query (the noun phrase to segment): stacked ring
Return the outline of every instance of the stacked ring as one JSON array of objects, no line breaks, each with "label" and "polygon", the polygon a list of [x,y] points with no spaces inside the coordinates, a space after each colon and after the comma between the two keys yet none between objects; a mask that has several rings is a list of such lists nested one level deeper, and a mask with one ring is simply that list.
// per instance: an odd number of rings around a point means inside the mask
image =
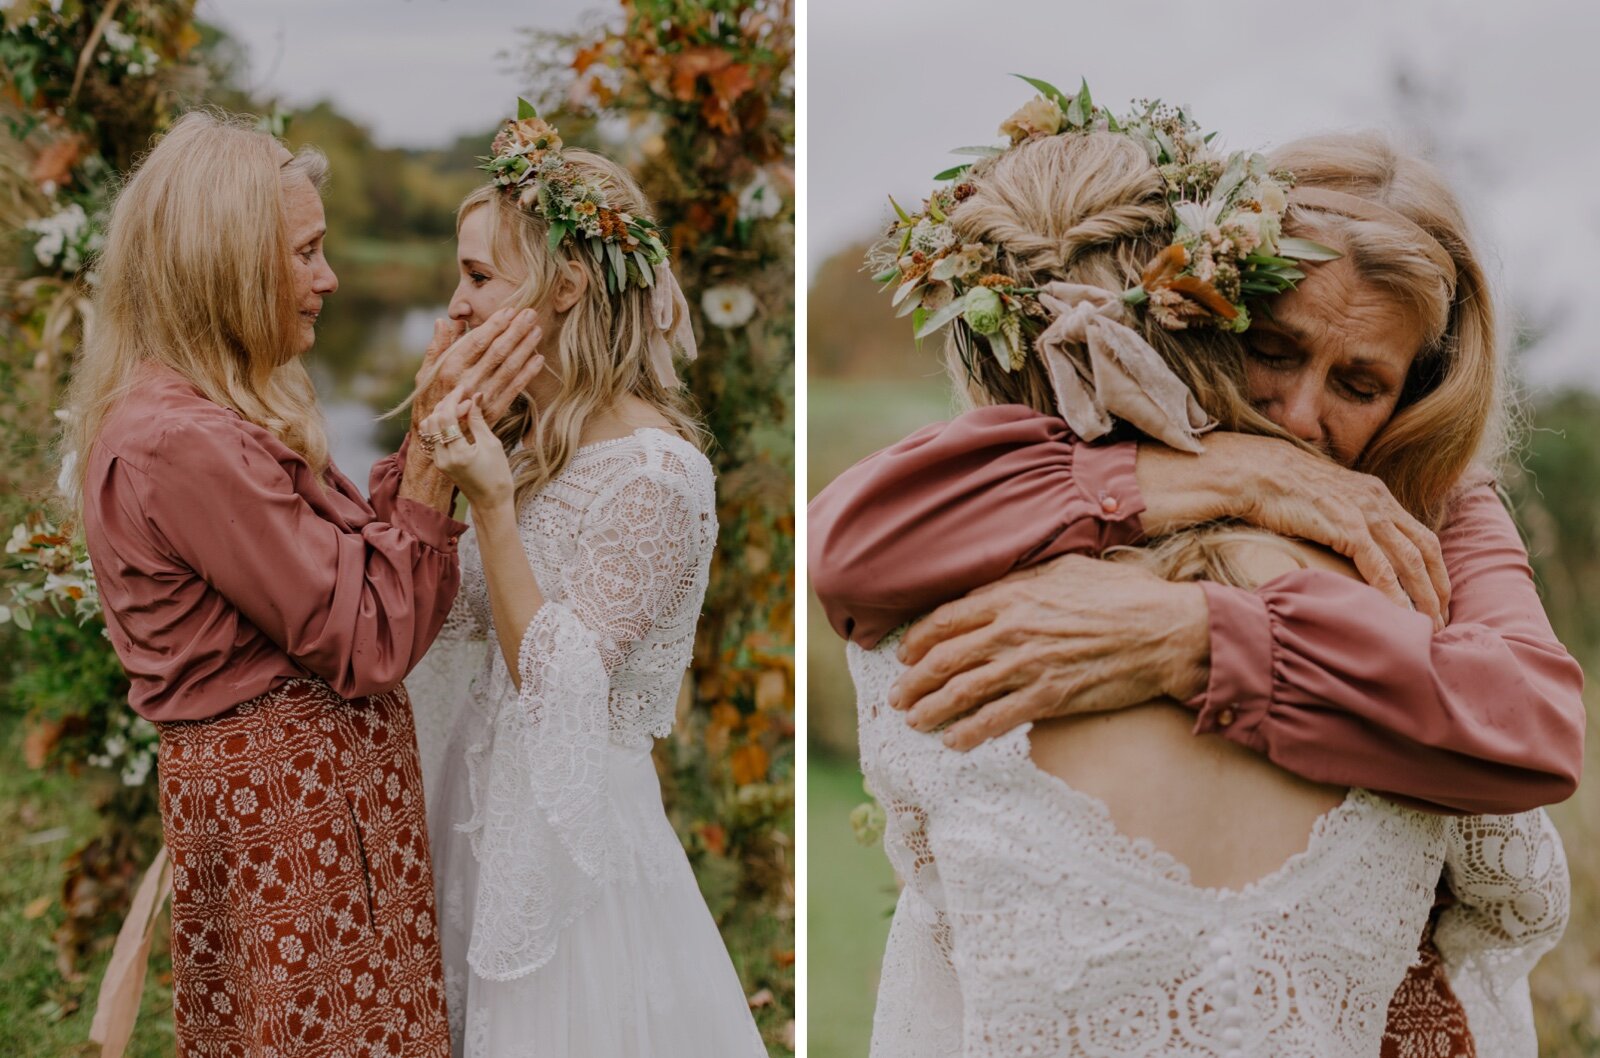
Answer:
[{"label": "stacked ring", "polygon": [[435,450],[436,446],[442,439],[441,434],[425,433],[419,433],[418,436],[421,445],[431,458]]},{"label": "stacked ring", "polygon": [[447,444],[453,441],[462,439],[464,435],[458,427],[453,425],[447,427],[436,436],[439,442]]}]

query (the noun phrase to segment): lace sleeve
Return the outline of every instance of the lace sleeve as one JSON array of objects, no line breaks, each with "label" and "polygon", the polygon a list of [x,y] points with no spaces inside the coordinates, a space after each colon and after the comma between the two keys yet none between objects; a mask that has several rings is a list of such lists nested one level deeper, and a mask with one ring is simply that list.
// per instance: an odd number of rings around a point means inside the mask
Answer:
[{"label": "lace sleeve", "polygon": [[951,930],[948,915],[927,895],[938,893],[937,869],[928,847],[925,815],[921,810],[888,797],[884,805],[887,818],[884,841],[898,875],[906,880],[898,898],[883,961],[872,1035],[871,1058],[958,1058],[962,1050],[962,994],[951,956]]},{"label": "lace sleeve", "polygon": [[884,715],[882,704],[898,667],[893,655],[900,637],[892,634],[871,651],[852,643],[847,648],[850,669],[858,690],[859,741],[864,769],[871,791],[885,810],[884,849],[902,886],[882,964],[872,1037],[871,1058],[954,1058],[961,1054],[963,1034],[963,994],[952,956],[952,924],[945,910],[943,885],[928,833],[928,819],[917,784],[920,767],[903,759],[903,724],[898,715]]},{"label": "lace sleeve", "polygon": [[[588,509],[573,559],[559,573],[561,585],[538,611],[522,637],[518,663],[521,686],[515,706],[499,709],[490,744],[469,753],[475,799],[472,838],[480,869],[469,961],[481,976],[504,980],[533,972],[553,955],[560,932],[587,908],[621,863],[621,829],[606,784],[612,681],[620,666],[640,652],[659,652],[677,668],[669,684],[675,689],[692,650],[692,617],[698,613],[716,527],[709,467],[672,457],[618,475]],[[686,633],[675,638],[652,635],[661,621],[676,621],[685,610],[690,616]]]},{"label": "lace sleeve", "polygon": [[1447,829],[1446,869],[1450,887],[1459,902],[1441,913],[1434,936],[1453,986],[1464,1007],[1480,1054],[1514,1056],[1537,1054],[1527,977],[1539,958],[1554,946],[1566,927],[1572,888],[1561,839],[1547,814],[1542,809],[1511,816],[1475,816],[1452,819]]}]

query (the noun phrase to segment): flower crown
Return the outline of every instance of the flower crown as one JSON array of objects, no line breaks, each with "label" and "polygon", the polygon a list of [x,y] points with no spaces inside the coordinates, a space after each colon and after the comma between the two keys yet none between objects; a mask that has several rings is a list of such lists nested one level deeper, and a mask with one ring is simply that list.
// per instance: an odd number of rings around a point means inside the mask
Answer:
[{"label": "flower crown", "polygon": [[648,289],[656,284],[655,266],[665,264],[669,255],[655,221],[610,208],[606,186],[587,179],[562,157],[563,144],[557,129],[539,117],[534,105],[519,97],[517,119],[508,120],[492,142],[492,155],[480,167],[522,207],[544,218],[549,224],[548,244],[553,253],[568,238],[581,241],[605,272],[608,292],[619,293],[631,283]]},{"label": "flower crown", "polygon": [[[1070,98],[1045,81],[1021,77],[1041,93],[1009,117],[998,130],[1011,138],[1009,147],[965,147],[953,153],[992,158],[1035,138],[1106,131],[1125,135],[1141,145],[1164,181],[1172,230],[1171,243],[1149,263],[1138,284],[1120,294],[1125,307],[1145,309],[1158,324],[1172,330],[1209,326],[1240,333],[1251,325],[1247,300],[1285,292],[1306,276],[1296,263],[1337,259],[1339,252],[1308,240],[1282,237],[1281,226],[1294,174],[1269,169],[1264,155],[1239,151],[1222,157],[1209,146],[1215,134],[1203,134],[1185,110],[1142,100],[1122,119],[1094,103],[1086,83]],[[888,233],[891,240],[869,257],[875,280],[893,289],[898,315],[911,315],[918,340],[959,319],[972,332],[986,337],[1003,371],[1021,369],[1033,339],[1043,332],[1051,315],[1037,290],[994,268],[998,247],[980,242],[961,242],[949,218],[976,189],[963,179],[972,162],[937,173],[935,179],[954,182],[933,192],[919,212],[908,212],[890,198],[897,217]]]}]

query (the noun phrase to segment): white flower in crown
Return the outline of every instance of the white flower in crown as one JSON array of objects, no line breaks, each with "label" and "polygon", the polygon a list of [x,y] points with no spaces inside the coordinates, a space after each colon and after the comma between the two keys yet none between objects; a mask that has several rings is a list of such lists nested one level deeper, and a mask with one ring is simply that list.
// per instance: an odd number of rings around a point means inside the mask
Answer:
[{"label": "white flower in crown", "polygon": [[1186,234],[1198,235],[1217,225],[1226,209],[1226,203],[1214,200],[1203,202],[1181,202],[1174,205],[1173,212],[1177,220],[1177,232],[1180,237]]},{"label": "white flower in crown", "polygon": [[723,284],[707,288],[702,295],[702,308],[707,318],[713,325],[726,329],[738,328],[749,322],[757,308],[756,298],[749,288],[741,284]]}]

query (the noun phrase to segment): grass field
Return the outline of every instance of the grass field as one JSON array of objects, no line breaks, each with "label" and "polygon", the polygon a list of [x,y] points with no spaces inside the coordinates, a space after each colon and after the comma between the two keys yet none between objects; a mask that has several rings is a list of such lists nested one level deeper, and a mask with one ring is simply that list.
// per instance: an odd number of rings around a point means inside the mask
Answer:
[{"label": "grass field", "polygon": [[[92,798],[108,788],[97,783],[29,769],[21,758],[17,718],[0,714],[0,1055],[22,1058],[85,1058],[100,1052],[86,1041],[100,979],[110,949],[101,950],[77,981],[65,981],[57,968],[52,934],[62,920],[61,895],[62,861],[98,830]],[[159,1058],[174,1053],[166,928],[159,925],[140,1016],[128,1058]]]},{"label": "grass field", "polygon": [[864,1058],[871,1025],[879,966],[887,936],[896,890],[893,874],[880,847],[862,847],[855,841],[848,818],[852,809],[867,798],[854,760],[815,752],[809,761],[807,838],[811,867],[808,882],[808,1005],[811,1012],[808,1028],[809,1058]]}]

